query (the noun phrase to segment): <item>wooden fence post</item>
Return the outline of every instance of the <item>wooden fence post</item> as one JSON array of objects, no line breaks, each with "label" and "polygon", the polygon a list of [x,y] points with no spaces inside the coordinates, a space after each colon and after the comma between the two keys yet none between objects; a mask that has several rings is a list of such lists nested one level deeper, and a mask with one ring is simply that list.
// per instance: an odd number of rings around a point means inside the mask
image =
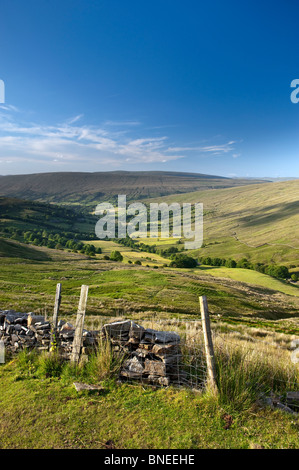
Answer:
[{"label": "wooden fence post", "polygon": [[1,338],[0,343],[0,364],[4,364],[5,362],[5,344],[3,340]]},{"label": "wooden fence post", "polygon": [[210,321],[208,309],[207,299],[205,295],[200,297],[199,296],[202,323],[206,357],[208,373],[208,387],[212,392],[217,393],[216,375],[216,371],[213,345],[210,325]]},{"label": "wooden fence post", "polygon": [[79,361],[81,346],[83,330],[85,315],[87,301],[88,291],[88,285],[81,285],[81,291],[76,320],[75,331],[72,348],[71,359],[70,357],[71,362],[77,363]]},{"label": "wooden fence post", "polygon": [[61,283],[58,283],[56,287],[56,292],[54,308],[53,321],[53,325],[54,331],[56,331],[58,322],[58,315],[60,306],[61,298]]},{"label": "wooden fence post", "polygon": [[52,324],[53,322],[51,333],[51,343],[50,352],[55,352],[55,351],[57,347],[57,339],[56,335],[57,335],[58,315],[60,306],[61,298],[61,283],[58,283],[56,287],[56,292],[54,306],[54,310]]}]

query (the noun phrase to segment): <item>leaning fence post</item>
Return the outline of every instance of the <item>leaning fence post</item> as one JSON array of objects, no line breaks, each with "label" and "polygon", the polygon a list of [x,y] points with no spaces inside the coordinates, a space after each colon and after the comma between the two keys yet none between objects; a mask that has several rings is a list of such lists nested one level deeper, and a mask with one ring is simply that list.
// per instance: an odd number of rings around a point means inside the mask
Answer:
[{"label": "leaning fence post", "polygon": [[53,352],[56,350],[57,344],[57,335],[58,315],[60,306],[61,298],[61,283],[58,283],[56,287],[56,292],[54,306],[54,310],[52,323],[53,323],[52,327],[51,336],[51,346],[50,351]]},{"label": "leaning fence post", "polygon": [[208,309],[207,299],[205,295],[200,297],[199,298],[200,306],[203,332],[205,347],[205,351],[207,364],[208,374],[208,386],[211,391],[217,392],[216,376],[216,372],[214,352],[213,344],[210,325],[210,321]]},{"label": "leaning fence post", "polygon": [[75,331],[72,348],[71,359],[70,357],[71,362],[77,363],[79,361],[81,345],[83,330],[85,315],[87,301],[88,291],[88,285],[81,285],[81,291],[76,320]]},{"label": "leaning fence post", "polygon": [[58,322],[58,315],[60,306],[61,298],[61,283],[58,283],[56,287],[56,293],[54,306],[53,323],[54,331],[56,331]]},{"label": "leaning fence post", "polygon": [[3,340],[1,338],[0,343],[0,364],[3,363],[4,365],[5,361],[5,344]]}]

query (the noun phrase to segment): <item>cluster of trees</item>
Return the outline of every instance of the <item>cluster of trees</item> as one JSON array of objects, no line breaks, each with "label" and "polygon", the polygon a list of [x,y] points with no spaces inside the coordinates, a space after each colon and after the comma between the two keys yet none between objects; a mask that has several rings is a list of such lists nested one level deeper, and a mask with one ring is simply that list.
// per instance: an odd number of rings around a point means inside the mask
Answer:
[{"label": "cluster of trees", "polygon": [[121,244],[124,246],[130,247],[139,251],[142,251],[150,253],[155,253],[161,256],[166,258],[170,258],[174,253],[177,253],[184,250],[184,248],[179,249],[178,247],[174,246],[172,246],[168,248],[159,248],[158,249],[156,245],[149,245],[142,242],[140,243],[136,243],[135,240],[127,236],[126,238],[118,239],[114,239],[113,241],[117,243]]},{"label": "cluster of trees", "polygon": [[171,246],[171,247],[164,249],[158,249],[157,252],[160,256],[168,258],[170,258],[174,255],[172,254],[180,253],[178,252],[183,250],[179,250],[178,247],[174,246]]},{"label": "cluster of trees", "polygon": [[143,251],[151,253],[156,253],[156,245],[148,245],[143,243],[137,244],[134,239],[131,239],[131,238],[127,236],[126,238],[117,239],[113,239],[113,241],[124,246],[126,246],[135,249],[139,251]]},{"label": "cluster of trees", "polygon": [[198,263],[197,262],[193,257],[187,256],[187,255],[183,253],[178,253],[180,254],[175,254],[171,255],[171,261],[169,265],[170,267],[181,268],[192,268],[196,267]]},{"label": "cluster of trees", "polygon": [[4,234],[10,236],[10,238],[17,239],[36,246],[45,246],[52,249],[66,249],[88,255],[89,256],[94,256],[98,253],[101,253],[101,248],[97,248],[92,244],[85,244],[78,239],[78,234],[74,234],[70,232],[64,232],[56,233],[45,230],[38,230],[38,229],[23,231],[21,229],[17,229],[13,227],[10,227],[3,229]]},{"label": "cluster of trees", "polygon": [[199,263],[204,265],[215,266],[223,266],[231,268],[241,268],[255,270],[262,273],[269,275],[276,278],[282,279],[286,279],[290,277],[289,269],[285,266],[273,265],[267,265],[263,263],[251,263],[245,258],[240,259],[242,260],[236,261],[233,259],[217,258],[219,257],[214,258],[207,256],[209,257],[202,257],[198,259]]},{"label": "cluster of trees", "polygon": [[[290,274],[287,267],[273,264],[269,265],[262,263],[251,263],[246,257],[238,261],[231,258],[212,257],[208,256],[199,258],[198,261],[184,253],[175,246],[163,249],[161,248],[157,249],[157,245],[149,245],[142,243],[138,244],[129,237],[121,239],[114,239],[117,243],[134,249],[138,251],[143,251],[151,253],[156,253],[165,258],[170,258],[170,267],[185,268],[195,268],[198,264],[213,266],[224,266],[230,268],[242,268],[254,270],[281,279],[291,279],[297,283],[298,277],[297,273]],[[15,227],[4,227],[1,231],[8,237],[39,246],[47,246],[48,248],[65,249],[85,254],[89,256],[93,256],[102,252],[101,248],[95,247],[92,243],[86,244],[79,240],[79,234],[64,231],[57,233],[49,230],[43,229],[22,230]],[[122,261],[123,257],[119,251],[116,250],[111,252],[110,256],[103,257],[115,261]],[[90,234],[80,234],[80,238],[90,239]]]},{"label": "cluster of trees", "polygon": [[123,256],[122,255],[119,251],[115,250],[110,253],[110,260],[115,261],[121,262],[123,260]]},{"label": "cluster of trees", "polygon": [[158,254],[163,257],[171,259],[169,267],[186,268],[193,268],[197,266],[199,261],[200,264],[212,266],[224,266],[230,268],[239,268],[255,270],[259,272],[264,273],[276,278],[283,279],[292,278],[292,280],[296,280],[296,275],[290,276],[287,266],[269,265],[261,263],[250,263],[247,258],[242,258],[241,260],[237,261],[231,258],[226,258],[212,257],[208,256],[199,258],[197,262],[193,257],[189,256],[176,246],[172,246],[164,249],[155,247],[157,245],[147,245],[143,243],[137,244],[134,240],[129,237],[121,239],[115,239],[116,242],[134,249]]}]

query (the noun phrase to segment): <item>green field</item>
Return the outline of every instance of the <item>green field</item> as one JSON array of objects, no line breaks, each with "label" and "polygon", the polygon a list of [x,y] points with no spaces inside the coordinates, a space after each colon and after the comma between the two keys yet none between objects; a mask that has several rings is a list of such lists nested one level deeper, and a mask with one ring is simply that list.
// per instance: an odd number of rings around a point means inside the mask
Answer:
[{"label": "green field", "polygon": [[200,271],[201,273],[205,272],[206,274],[214,277],[227,278],[242,282],[249,284],[263,287],[287,294],[293,296],[299,296],[299,287],[298,283],[291,284],[284,281],[276,279],[272,277],[252,270],[237,268],[215,267],[201,266]]}]

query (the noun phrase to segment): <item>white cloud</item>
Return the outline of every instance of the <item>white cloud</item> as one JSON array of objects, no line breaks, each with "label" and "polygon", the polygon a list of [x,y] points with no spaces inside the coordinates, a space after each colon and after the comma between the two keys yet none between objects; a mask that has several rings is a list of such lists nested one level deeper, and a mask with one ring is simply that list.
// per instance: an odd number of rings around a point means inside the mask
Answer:
[{"label": "white cloud", "polygon": [[203,154],[207,154],[220,155],[229,153],[233,151],[234,149],[234,145],[237,141],[229,141],[229,142],[222,144],[206,146],[199,146],[177,147],[170,147],[169,146],[168,151],[175,152],[195,151]]},{"label": "white cloud", "polygon": [[138,121],[116,121],[108,120],[103,124],[106,126],[114,126],[118,127],[129,126],[139,126],[141,123]]},{"label": "white cloud", "polygon": [[72,124],[76,122],[81,119],[84,115],[85,114],[80,114],[78,115],[73,118],[71,118],[68,120],[67,121],[68,124]]},{"label": "white cloud", "polygon": [[[74,116],[64,122],[52,125],[21,121],[22,113],[8,105],[8,109],[0,108],[0,162],[9,161],[17,165],[27,163],[37,164],[41,167],[46,164],[47,168],[61,164],[70,169],[86,166],[90,170],[105,165],[106,169],[138,164],[165,163],[184,158],[189,151],[200,157],[231,154],[235,158],[240,155],[234,149],[236,142],[232,140],[216,145],[206,145],[180,146],[169,145],[169,136],[148,136],[145,129],[141,129],[139,121],[107,121],[100,126],[85,125],[80,122],[84,115],[80,114]],[[138,128],[138,138],[136,135]]]},{"label": "white cloud", "polygon": [[1,102],[0,107],[0,111],[1,109],[7,111],[19,112],[19,110],[16,106],[9,104],[2,104]]},{"label": "white cloud", "polygon": [[49,125],[30,123],[24,124],[18,121],[10,114],[0,112],[0,157],[10,156],[15,162],[23,160],[30,161],[38,159],[46,163],[53,162],[87,162],[111,164],[113,166],[126,162],[133,164],[142,162],[143,163],[163,162],[178,159],[184,157],[175,152],[169,154],[165,142],[168,137],[143,137],[136,139],[128,137],[128,132],[114,132],[104,127],[81,125],[77,123],[82,117],[81,113],[61,124]]}]

